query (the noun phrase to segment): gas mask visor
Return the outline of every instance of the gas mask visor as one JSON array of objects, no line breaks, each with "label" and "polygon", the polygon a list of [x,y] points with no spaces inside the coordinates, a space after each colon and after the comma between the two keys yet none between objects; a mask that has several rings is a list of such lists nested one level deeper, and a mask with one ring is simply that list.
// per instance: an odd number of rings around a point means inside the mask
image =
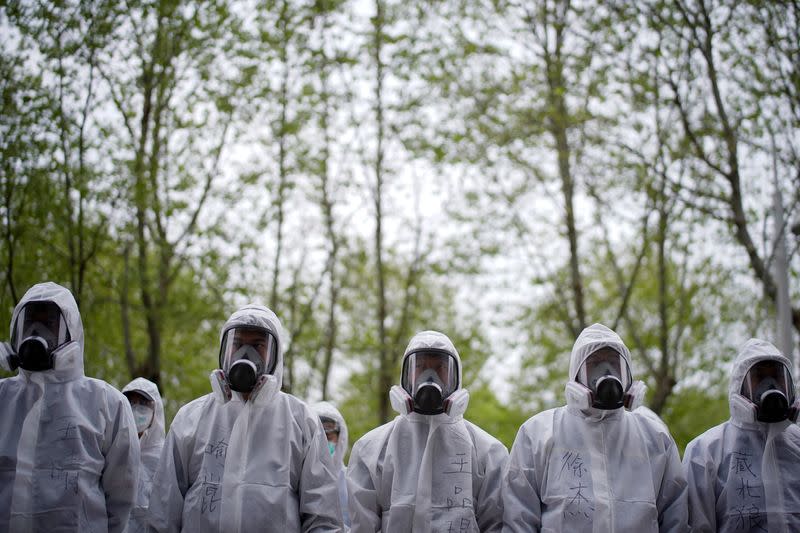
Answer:
[{"label": "gas mask visor", "polygon": [[265,328],[248,326],[246,327],[232,327],[225,331],[223,336],[219,358],[220,367],[225,374],[232,390],[244,393],[252,392],[260,375],[273,374],[277,361],[278,342],[274,335]]},{"label": "gas mask visor", "polygon": [[624,394],[630,386],[632,381],[629,367],[623,356],[613,349],[606,347],[596,351],[586,358],[578,373],[577,381],[589,388],[592,393],[593,407],[606,410],[616,409],[622,407],[624,403]]},{"label": "gas mask visor", "polygon": [[424,349],[412,353],[405,358],[402,373],[402,386],[413,399],[414,411],[422,414],[431,415],[444,413],[444,400],[458,388],[458,363],[453,355],[444,350]]},{"label": "gas mask visor", "polygon": [[71,341],[71,337],[65,319],[58,304],[48,301],[32,301],[25,304],[18,314],[12,333],[11,344],[18,354],[19,366],[27,370],[37,371],[50,369],[54,367],[53,352],[61,346]]},{"label": "gas mask visor", "polygon": [[789,408],[794,400],[794,387],[791,374],[783,362],[772,360],[764,360],[756,363],[749,369],[742,383],[741,394],[754,403],[757,408],[757,420],[770,423],[783,421],[789,417]]}]

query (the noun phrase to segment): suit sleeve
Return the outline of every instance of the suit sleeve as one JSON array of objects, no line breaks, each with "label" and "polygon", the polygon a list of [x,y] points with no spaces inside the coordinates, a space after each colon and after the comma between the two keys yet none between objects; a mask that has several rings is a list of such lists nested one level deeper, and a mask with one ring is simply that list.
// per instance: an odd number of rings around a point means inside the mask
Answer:
[{"label": "suit sleeve", "polygon": [[327,446],[327,442],[320,421],[315,418],[316,424],[312,426],[313,430],[302,466],[299,484],[299,507],[302,531],[307,532],[339,532],[344,530],[339,502],[337,480],[337,473]]},{"label": "suit sleeve", "polygon": [[669,434],[664,435],[666,447],[664,452],[666,456],[665,470],[657,498],[657,504],[659,519],[659,528],[660,532],[679,533],[688,532],[687,485],[676,444]]},{"label": "suit sleeve", "polygon": [[540,532],[542,517],[540,486],[538,481],[536,472],[534,444],[529,434],[527,426],[523,425],[519,431],[512,446],[507,466],[504,473],[502,487],[503,509],[503,533]]},{"label": "suit sleeve", "polygon": [[708,451],[701,441],[694,439],[686,448],[683,461],[683,468],[687,482],[688,518],[692,532],[712,533],[717,531],[716,516],[716,503],[715,482],[716,468],[713,461],[709,460]]},{"label": "suit sleeve", "polygon": [[346,476],[348,491],[348,505],[351,523],[351,533],[374,533],[382,530],[382,518],[376,490],[369,465],[378,460],[369,453],[371,446],[363,441],[357,441],[352,450]]},{"label": "suit sleeve", "polygon": [[183,444],[184,440],[179,437],[181,419],[177,416],[167,435],[153,480],[153,485],[150,497],[149,508],[149,532],[181,532],[184,498],[189,488],[188,469],[187,459],[190,451]]},{"label": "suit sleeve", "polygon": [[476,498],[476,519],[481,532],[501,532],[503,525],[503,512],[502,487],[504,471],[507,466],[509,455],[504,445],[498,441],[490,442],[488,449],[484,451],[482,462],[482,478]]},{"label": "suit sleeve", "polygon": [[107,445],[104,451],[105,463],[100,481],[106,500],[106,510],[108,518],[108,532],[113,533],[121,533],[127,525],[130,513],[135,503],[138,481],[140,454],[138,439],[132,412],[125,399],[120,394],[109,399],[111,404],[109,410],[113,413],[106,432]]}]

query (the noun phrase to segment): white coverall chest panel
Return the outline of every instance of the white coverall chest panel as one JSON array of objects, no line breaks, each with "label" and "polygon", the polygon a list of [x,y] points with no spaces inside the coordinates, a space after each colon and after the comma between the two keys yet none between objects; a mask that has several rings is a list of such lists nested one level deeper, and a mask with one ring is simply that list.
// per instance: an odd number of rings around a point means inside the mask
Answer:
[{"label": "white coverall chest panel", "polygon": [[138,475],[139,451],[133,419],[120,393],[105,383],[87,377],[63,382],[43,382],[34,384],[42,376],[33,376],[31,382],[24,383],[25,379],[19,376],[0,382],[0,520],[0,531],[123,531],[134,502]]},{"label": "white coverall chest panel", "polygon": [[[414,531],[415,513],[419,514],[419,505],[425,505],[425,531],[500,531],[502,524],[502,503],[500,493],[502,470],[507,458],[507,451],[501,443],[463,418],[453,420],[444,415],[432,417],[413,413],[405,416],[399,416],[393,421],[366,434],[353,447],[347,474],[353,532],[393,531]],[[431,418],[436,418],[438,423],[431,424]]]},{"label": "white coverall chest panel", "polygon": [[337,473],[332,463],[318,419],[307,406],[292,396],[277,391],[267,405],[233,400],[223,404],[210,394],[193,401],[179,411],[168,434],[154,483],[159,489],[159,498],[150,501],[151,526],[158,531],[212,531],[231,532],[268,531],[281,533],[307,531],[340,531],[342,527],[336,483]]},{"label": "white coverall chest panel", "polygon": [[642,417],[620,409],[602,420],[589,420],[565,407],[539,413],[522,426],[512,448],[506,480],[504,485],[505,531],[586,532],[634,531],[639,532],[686,531],[685,488],[677,450],[670,437],[655,425]]},{"label": "white coverall chest panel", "polygon": [[149,502],[154,477],[165,439],[165,420],[163,402],[157,386],[152,382],[144,378],[136,378],[122,389],[123,394],[129,391],[143,391],[154,401],[154,416],[150,427],[144,431],[139,441],[141,459],[139,467],[139,480],[136,501],[125,533],[139,533],[147,530],[147,519]]},{"label": "white coverall chest panel", "polygon": [[741,428],[728,421],[709,430],[691,442],[686,448],[684,463],[689,484],[689,500],[690,522],[694,532],[800,532],[800,426],[786,422],[770,425],[783,427],[769,435],[769,428]]},{"label": "white coverall chest panel", "polygon": [[32,287],[16,307],[15,316],[26,301],[45,300],[57,302],[65,317],[73,340],[56,353],[54,369],[38,372],[20,371],[16,377],[0,380],[0,531],[70,531],[121,532],[126,525],[134,500],[138,475],[139,451],[133,417],[123,395],[107,383],[83,376],[83,332],[76,304],[67,290],[50,282]]}]

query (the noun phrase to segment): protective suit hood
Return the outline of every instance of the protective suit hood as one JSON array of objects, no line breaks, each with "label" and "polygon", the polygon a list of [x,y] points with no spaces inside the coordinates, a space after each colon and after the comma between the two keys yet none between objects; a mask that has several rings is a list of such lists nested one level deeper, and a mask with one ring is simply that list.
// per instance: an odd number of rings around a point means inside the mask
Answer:
[{"label": "protective suit hood", "polygon": [[339,437],[337,441],[333,458],[336,465],[341,465],[348,448],[348,431],[346,423],[340,411],[332,404],[326,401],[321,401],[311,405],[312,409],[318,416],[332,419],[337,422],[339,429]]},{"label": "protective suit hood", "polygon": [[[262,382],[250,395],[250,401],[262,403],[268,401],[275,393],[281,389],[283,372],[283,353],[288,340],[287,335],[275,313],[263,305],[255,304],[247,304],[236,311],[230,316],[220,330],[220,344],[222,344],[225,332],[234,327],[254,327],[263,328],[272,333],[277,341],[276,362],[273,373],[262,378]],[[240,393],[232,392],[226,383],[220,378],[220,370],[214,370],[211,376],[212,388],[220,401],[227,402],[234,393],[240,397]]]},{"label": "protective suit hood", "polygon": [[426,349],[436,349],[446,351],[454,357],[458,366],[458,382],[456,390],[462,389],[462,366],[460,357],[454,345],[447,335],[437,331],[431,330],[427,330],[418,333],[412,337],[404,353],[404,361],[411,353]]},{"label": "protective suit hood", "polygon": [[162,448],[165,437],[165,419],[163,402],[156,384],[142,377],[138,377],[129,383],[122,389],[122,393],[133,392],[137,392],[142,393],[154,402],[154,417],[150,426],[142,435],[140,439],[140,447],[143,453],[147,449],[154,447]]},{"label": "protective suit hood", "polygon": [[[772,343],[756,338],[750,338],[742,347],[732,365],[728,393],[730,413],[732,422],[740,426],[764,425],[756,420],[755,405],[739,393],[746,375],[752,366],[761,361],[767,360],[779,362],[785,365],[791,372],[792,366],[790,362]],[[790,392],[797,398],[796,390]]]},{"label": "protective suit hood", "polygon": [[596,323],[583,330],[576,340],[571,351],[568,380],[574,381],[580,368],[588,357],[593,353],[602,348],[610,348],[620,353],[630,368],[631,366],[631,354],[618,334],[609,328],[599,323]]},{"label": "protective suit hood", "polygon": [[[583,330],[574,343],[571,353],[568,378],[565,393],[568,407],[578,411],[593,419],[604,419],[617,416],[619,409],[613,410],[604,410],[592,407],[589,395],[585,393],[588,389],[576,381],[578,373],[587,358],[595,352],[603,348],[610,348],[619,353],[627,365],[631,369],[631,356],[630,352],[618,334],[609,328],[596,322]],[[631,410],[636,409],[642,402],[646,388],[642,382],[633,380],[626,393],[625,406]]]},{"label": "protective suit hood", "polygon": [[403,369],[407,359],[416,352],[427,350],[440,350],[449,354],[454,358],[457,368],[457,383],[453,390],[445,400],[447,412],[439,415],[423,415],[411,411],[410,404],[411,399],[407,391],[401,386],[395,385],[390,390],[390,397],[392,408],[400,414],[414,418],[418,417],[422,420],[428,420],[444,416],[454,418],[460,417],[466,410],[469,398],[468,391],[463,388],[462,363],[457,350],[448,336],[440,332],[432,330],[427,330],[415,334],[411,339],[404,353],[402,364]]},{"label": "protective suit hood", "polygon": [[[12,316],[9,335],[12,336],[19,315],[25,305],[30,302],[41,301],[47,301],[52,302],[60,308],[70,334],[71,341],[57,350],[54,363],[54,368],[37,373],[44,375],[47,381],[61,381],[84,375],[83,359],[84,349],[84,333],[80,313],[76,302],[71,292],[64,287],[52,282],[47,282],[33,285],[23,296],[15,307]],[[30,372],[20,368],[20,375],[29,376]]]}]

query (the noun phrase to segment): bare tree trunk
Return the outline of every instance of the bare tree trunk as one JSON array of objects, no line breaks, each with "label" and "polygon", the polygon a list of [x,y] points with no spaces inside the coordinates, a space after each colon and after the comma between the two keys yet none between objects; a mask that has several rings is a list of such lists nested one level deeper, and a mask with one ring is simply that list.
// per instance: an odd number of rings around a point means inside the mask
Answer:
[{"label": "bare tree trunk", "polygon": [[[287,150],[286,146],[287,138],[288,93],[289,74],[288,53],[288,19],[288,2],[284,1],[281,5],[281,12],[279,22],[280,29],[283,40],[280,51],[280,60],[284,69],[282,75],[279,101],[280,101],[280,114],[278,136],[278,183],[276,207],[277,211],[277,221],[275,255],[273,266],[273,273],[270,298],[270,308],[277,313],[280,272],[280,262],[282,253],[285,209],[285,194],[287,186],[288,174],[286,163]],[[290,374],[293,367],[293,361],[286,361]]]},{"label": "bare tree trunk", "polygon": [[[322,200],[321,202],[327,236],[330,248],[328,259],[328,310],[321,380],[322,399],[327,401],[329,394],[329,379],[337,337],[337,325],[336,316],[339,288],[336,273],[336,267],[338,256],[339,241],[336,234],[333,210],[333,203],[330,192],[329,163],[331,141],[328,126],[328,121],[330,110],[328,99],[327,72],[328,62],[326,56],[323,68],[322,87],[324,101],[321,122],[324,137],[320,172]],[[322,53],[324,54],[325,34],[323,27],[323,40]]]},{"label": "bare tree trunk", "polygon": [[[718,55],[714,49],[715,26],[704,4],[700,2],[697,13],[690,12],[688,6],[677,4],[683,23],[692,30],[690,34],[690,45],[701,53],[706,67],[706,79],[714,105],[709,112],[713,111],[720,129],[719,143],[724,149],[724,166],[715,163],[706,151],[703,141],[703,128],[707,128],[707,122],[697,129],[690,123],[688,107],[690,103],[683,101],[675,80],[670,80],[673,92],[673,101],[680,114],[683,130],[695,155],[710,171],[727,184],[728,190],[724,202],[730,213],[730,219],[723,219],[733,226],[733,236],[747,255],[751,269],[756,277],[761,283],[765,296],[773,302],[777,302],[777,289],[773,276],[759,252],[751,234],[743,201],[738,153],[739,136],[738,127],[730,118],[720,87],[719,72],[716,62]],[[800,307],[792,307],[791,311],[793,326],[800,333]],[[681,32],[681,28],[672,28],[677,32]]]},{"label": "bare tree trunk", "polygon": [[[285,360],[293,360],[297,345],[296,339],[300,339],[307,325],[313,321],[313,313],[325,279],[328,275],[328,268],[332,265],[328,261],[325,268],[320,274],[319,278],[315,284],[311,294],[307,301],[301,304],[298,294],[301,283],[301,278],[305,263],[302,259],[295,269],[289,295],[288,309],[290,310],[291,322],[294,326],[289,333],[289,338],[294,340],[284,355]],[[300,389],[292,374],[288,376],[288,382],[284,378],[284,390],[289,393],[306,396],[308,391],[304,388]],[[312,374],[318,370],[318,358],[311,358],[310,364]]]},{"label": "bare tree trunk", "polygon": [[[66,116],[65,88],[67,84],[65,69],[63,63],[63,58],[59,53],[58,62],[58,70],[59,74],[58,85],[58,118],[60,149],[63,158],[61,172],[63,180],[63,188],[62,193],[66,218],[62,221],[66,233],[65,237],[67,250],[67,264],[70,280],[70,287],[78,305],[80,308],[80,294],[75,294],[77,288],[74,265],[77,263],[76,256],[74,234],[74,221],[72,195],[74,177],[70,164],[70,157],[71,151],[69,137],[69,127]],[[56,42],[60,45],[61,35],[55,36]]]},{"label": "bare tree trunk", "polygon": [[654,376],[656,385],[653,398],[650,406],[655,413],[660,414],[675,384],[669,365],[670,352],[669,347],[669,316],[667,307],[669,290],[668,285],[666,245],[667,240],[668,216],[666,201],[664,194],[664,184],[665,180],[661,180],[660,189],[657,193],[658,211],[658,220],[656,236],[657,248],[659,311],[659,337],[660,359],[656,374]]},{"label": "bare tree trunk", "polygon": [[573,319],[572,334],[577,337],[586,326],[586,317],[582,276],[580,270],[580,257],[574,204],[575,182],[570,166],[571,151],[568,138],[569,114],[565,100],[566,84],[564,78],[562,55],[564,24],[562,20],[555,20],[552,25],[555,35],[555,42],[551,51],[547,42],[543,44],[545,62],[547,70],[549,115],[548,128],[555,142],[558,162],[558,168],[564,202],[566,228],[570,251],[570,266],[571,288],[575,315]]},{"label": "bare tree trunk", "polygon": [[[85,200],[84,190],[86,189],[85,185],[78,188],[77,253],[77,269],[74,290],[82,300],[85,276],[89,261],[93,254],[86,256],[86,234],[84,204]],[[89,76],[87,93],[84,103],[79,131],[78,146],[78,176],[82,183],[86,180],[85,153],[85,130],[92,102],[95,69],[94,60],[95,55],[92,47],[89,56]]]},{"label": "bare tree trunk", "polygon": [[338,281],[334,272],[336,258],[335,251],[332,251],[330,256],[331,266],[329,276],[329,291],[328,306],[329,304],[326,332],[326,336],[324,356],[322,372],[322,399],[327,400],[329,396],[329,378],[333,360],[333,356],[337,340],[337,330],[336,311],[339,289],[337,285]]},{"label": "bare tree trunk", "polygon": [[125,355],[129,373],[131,377],[136,377],[137,370],[135,353],[133,347],[131,335],[130,316],[129,287],[130,254],[131,248],[131,244],[126,244],[123,251],[123,267],[122,284],[120,292],[120,303],[121,317]]},{"label": "bare tree trunk", "polygon": [[381,56],[383,40],[384,8],[382,0],[375,0],[376,14],[373,20],[374,28],[374,57],[376,70],[375,107],[377,130],[376,141],[374,205],[375,209],[375,244],[378,306],[377,315],[379,363],[378,398],[378,417],[381,424],[387,422],[389,418],[389,410],[388,391],[392,385],[392,360],[387,343],[386,323],[387,309],[383,259],[382,197],[384,181],[383,169],[384,116],[383,87],[384,66]]},{"label": "bare tree trunk", "polygon": [[12,304],[15,306],[19,299],[14,281],[15,253],[15,241],[12,226],[13,222],[12,217],[12,208],[13,194],[15,190],[6,180],[3,180],[5,227],[5,231],[3,236],[8,256],[8,260],[5,266],[6,282],[12,298]]},{"label": "bare tree trunk", "polygon": [[[181,206],[166,193],[165,162],[170,155],[170,138],[174,127],[181,128],[180,121],[173,122],[173,98],[176,87],[185,80],[182,72],[175,71],[178,61],[182,66],[199,58],[191,54],[200,48],[186,38],[196,28],[196,19],[186,18],[174,4],[158,2],[154,5],[141,6],[142,13],[130,13],[130,23],[135,27],[141,21],[154,21],[154,26],[137,30],[137,46],[132,53],[140,69],[137,81],[142,92],[132,101],[115,88],[120,81],[114,78],[98,64],[98,70],[108,83],[112,100],[120,114],[134,150],[131,172],[132,189],[128,199],[135,217],[130,228],[133,238],[124,251],[125,271],[123,292],[120,296],[127,365],[133,377],[142,376],[160,385],[164,330],[163,318],[168,311],[172,286],[189,261],[192,238],[196,233],[199,215],[209,196],[214,178],[220,173],[218,167],[233,112],[232,107],[223,112],[219,144],[210,151],[213,164],[206,173],[200,196],[191,207]],[[145,355],[135,353],[131,332],[131,312],[142,313],[147,336]],[[137,288],[143,308],[133,310],[129,302],[130,253],[136,253]],[[189,220],[174,239],[169,236],[176,228],[175,221],[185,218]],[[130,119],[139,115],[138,131]],[[95,253],[96,241],[87,253]]]},{"label": "bare tree trunk", "polygon": [[[151,283],[147,255],[148,255],[145,202],[144,179],[144,171],[142,161],[144,157],[144,144],[149,126],[149,118],[146,123],[144,118],[149,116],[150,101],[145,98],[145,112],[143,116],[140,148],[141,152],[137,154],[134,168],[136,175],[136,215],[137,219],[136,228],[136,236],[140,295],[145,313],[149,340],[148,359],[153,358],[153,332],[158,331],[153,315],[156,311],[150,290]],[[140,377],[143,369],[137,366],[136,373]],[[154,376],[145,376],[149,378]]]},{"label": "bare tree trunk", "polygon": [[403,337],[408,335],[408,331],[411,314],[411,310],[414,308],[416,292],[414,290],[416,286],[419,273],[422,267],[423,262],[422,251],[422,229],[421,222],[418,221],[415,232],[414,255],[412,261],[409,265],[405,279],[401,309],[400,319],[391,346],[392,350],[396,353],[403,349],[402,342]]},{"label": "bare tree trunk", "polygon": [[[148,262],[148,230],[147,223],[148,185],[146,164],[147,149],[150,139],[151,115],[154,111],[153,93],[158,82],[155,73],[157,53],[161,46],[163,17],[159,13],[156,35],[152,48],[153,54],[150,60],[143,63],[142,81],[143,91],[142,114],[137,148],[134,163],[135,191],[134,200],[136,208],[136,237],[140,295],[144,310],[148,339],[147,357],[144,363],[136,365],[132,377],[145,377],[160,386],[160,376],[154,372],[152,362],[160,357],[160,339],[158,310],[151,292],[151,281]],[[158,132],[153,131],[151,135],[156,136]]]}]

